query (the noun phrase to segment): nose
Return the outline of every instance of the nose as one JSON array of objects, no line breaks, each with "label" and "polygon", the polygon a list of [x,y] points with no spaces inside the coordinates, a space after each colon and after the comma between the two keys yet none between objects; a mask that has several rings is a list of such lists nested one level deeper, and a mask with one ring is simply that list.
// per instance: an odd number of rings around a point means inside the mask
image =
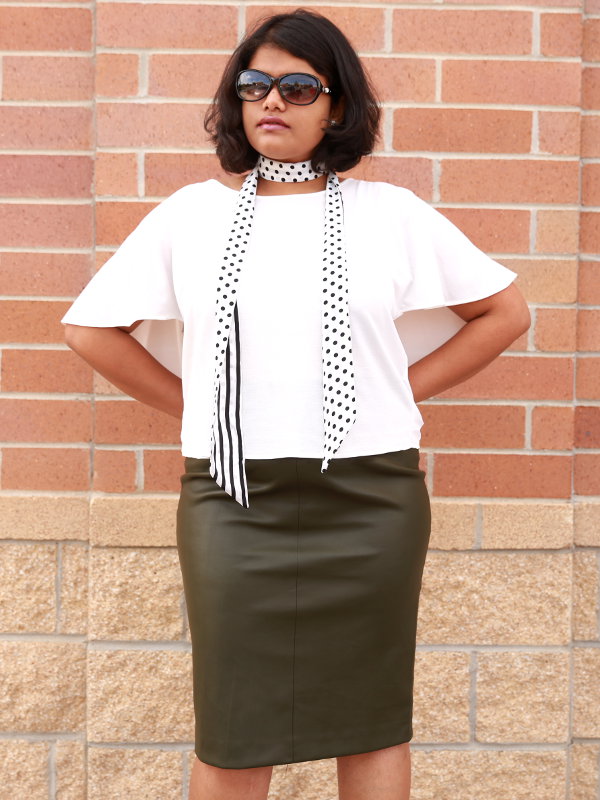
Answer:
[{"label": "nose", "polygon": [[265,110],[276,109],[274,108],[285,110],[285,103],[275,83],[271,88],[270,92],[263,98],[263,107]]}]

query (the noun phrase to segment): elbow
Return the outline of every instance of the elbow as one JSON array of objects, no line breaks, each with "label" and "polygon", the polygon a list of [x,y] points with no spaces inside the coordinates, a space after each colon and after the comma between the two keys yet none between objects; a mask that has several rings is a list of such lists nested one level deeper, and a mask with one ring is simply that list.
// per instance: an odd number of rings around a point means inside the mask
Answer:
[{"label": "elbow", "polygon": [[517,338],[527,332],[531,326],[531,314],[527,303],[523,301],[520,311],[517,324],[517,332],[515,338]]},{"label": "elbow", "polygon": [[77,351],[77,342],[79,337],[78,335],[81,331],[81,326],[74,325],[70,324],[65,324],[65,328],[64,333],[65,342],[72,350]]}]

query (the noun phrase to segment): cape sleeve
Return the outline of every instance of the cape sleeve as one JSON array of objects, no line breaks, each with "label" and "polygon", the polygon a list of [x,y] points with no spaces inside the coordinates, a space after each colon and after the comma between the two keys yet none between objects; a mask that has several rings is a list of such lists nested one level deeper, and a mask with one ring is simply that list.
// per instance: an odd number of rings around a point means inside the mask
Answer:
[{"label": "cape sleeve", "polygon": [[423,357],[444,343],[466,323],[447,306],[479,300],[503,290],[515,280],[518,274],[495,261],[477,247],[452,223],[442,214],[412,192],[407,192],[401,259],[395,277],[394,315],[396,328],[406,350],[409,364]]},{"label": "cape sleeve", "polygon": [[62,319],[61,323],[93,327],[107,327],[128,326],[139,320],[144,320],[132,334],[152,355],[171,371],[181,376],[182,316],[174,290],[171,253],[172,247],[170,224],[173,194],[149,212],[115,252],[94,276],[76,299]]}]

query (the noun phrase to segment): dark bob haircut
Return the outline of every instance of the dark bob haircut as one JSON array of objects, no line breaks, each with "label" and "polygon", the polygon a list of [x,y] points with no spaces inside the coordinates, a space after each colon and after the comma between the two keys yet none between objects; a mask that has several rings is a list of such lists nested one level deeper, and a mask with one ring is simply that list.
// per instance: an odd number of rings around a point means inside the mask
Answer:
[{"label": "dark bob haircut", "polygon": [[246,36],[233,53],[226,67],[212,105],[206,114],[204,126],[216,148],[216,153],[224,170],[231,173],[242,173],[254,168],[259,154],[247,141],[242,122],[242,102],[235,92],[235,80],[238,73],[247,68],[256,51],[263,45],[272,45],[310,63],[315,71],[326,77],[331,90],[333,107],[341,103],[343,110],[343,120],[334,127],[327,128],[312,157],[313,168],[321,167],[329,171],[344,171],[350,169],[373,150],[381,113],[375,92],[352,46],[342,32],[327,17],[302,9],[275,15],[262,21]]}]

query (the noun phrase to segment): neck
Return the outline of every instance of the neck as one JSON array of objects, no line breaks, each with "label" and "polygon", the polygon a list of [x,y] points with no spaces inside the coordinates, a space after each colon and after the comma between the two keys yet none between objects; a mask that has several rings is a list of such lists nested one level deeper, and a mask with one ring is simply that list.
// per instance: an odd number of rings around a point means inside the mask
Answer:
[{"label": "neck", "polygon": [[263,178],[259,176],[257,188],[257,195],[262,196],[270,196],[313,193],[326,190],[327,175],[322,175],[313,180],[299,183],[277,183]]},{"label": "neck", "polygon": [[257,164],[259,178],[257,186],[257,195],[281,195],[318,192],[325,188],[327,180],[327,174],[318,169],[314,170],[309,159],[297,162],[283,161],[260,155]]}]

